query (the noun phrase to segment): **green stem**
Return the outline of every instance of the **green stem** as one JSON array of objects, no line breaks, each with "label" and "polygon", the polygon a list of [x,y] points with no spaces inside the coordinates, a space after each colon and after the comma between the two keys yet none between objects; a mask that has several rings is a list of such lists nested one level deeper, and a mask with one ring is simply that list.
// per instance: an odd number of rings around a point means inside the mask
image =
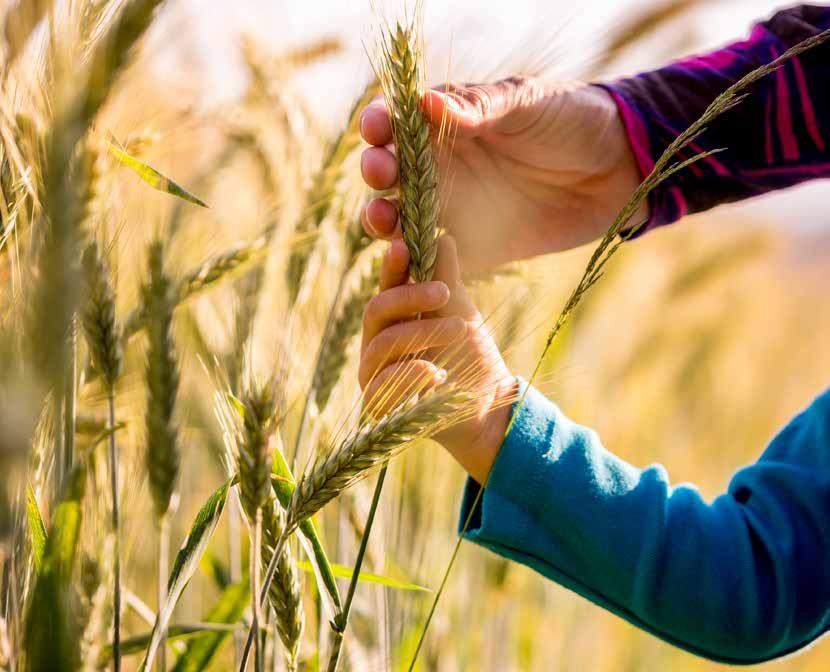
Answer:
[{"label": "green stem", "polygon": [[[286,525],[275,544],[274,551],[263,578],[259,593],[259,599],[260,605],[265,604],[268,596],[268,592],[276,571],[279,559],[284,549],[290,535],[297,527],[289,521]],[[255,634],[255,629],[249,628],[239,664],[239,672],[245,672],[254,638]]]},{"label": "green stem", "polygon": [[70,322],[69,332],[66,345],[66,351],[63,398],[64,403],[63,414],[63,474],[69,474],[74,464],[76,397],[75,383],[77,370],[76,345],[77,336],[76,323],[74,316]]},{"label": "green stem", "polygon": [[[158,567],[158,611],[160,614],[164,607],[168,596],[167,591],[167,578],[169,571],[169,521],[168,516],[166,513],[159,522],[159,544]],[[158,668],[159,672],[166,672],[167,667],[166,654],[166,628],[161,634],[160,643],[158,649]]]},{"label": "green stem", "polygon": [[347,594],[342,611],[335,619],[335,632],[327,670],[329,672],[336,672],[339,663],[342,645],[350,614],[352,604],[365,555],[368,547],[368,543],[383,487],[389,464],[384,464],[379,473],[357,556],[350,581]]},{"label": "green stem", "polygon": [[250,556],[251,590],[252,610],[252,628],[256,634],[254,641],[255,665],[256,672],[264,672],[264,652],[260,635],[261,610],[258,598],[259,588],[259,571],[260,567],[259,556],[261,549],[262,523],[262,509],[257,509],[253,541]]},{"label": "green stem", "polygon": [[120,672],[121,664],[121,640],[120,636],[121,610],[121,578],[120,555],[120,523],[118,477],[118,457],[115,436],[115,405],[114,392],[111,388],[108,392],[109,456],[111,499],[111,524],[114,541],[114,548],[113,579],[114,583],[113,602],[113,672]]},{"label": "green stem", "polygon": [[[228,525],[229,535],[228,546],[230,579],[233,584],[237,583],[242,579],[240,533],[240,512],[235,488],[229,493],[228,504]],[[234,665],[237,665],[242,653],[242,632],[234,630]]]}]

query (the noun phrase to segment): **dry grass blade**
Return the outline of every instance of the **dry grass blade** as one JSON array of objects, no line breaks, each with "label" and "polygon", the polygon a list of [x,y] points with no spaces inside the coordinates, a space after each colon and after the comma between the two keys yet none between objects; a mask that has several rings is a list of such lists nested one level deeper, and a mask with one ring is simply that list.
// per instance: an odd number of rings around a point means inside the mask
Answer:
[{"label": "dry grass blade", "polygon": [[179,382],[178,368],[171,330],[175,297],[173,283],[164,271],[162,244],[158,241],[151,244],[149,252],[149,281],[144,290],[144,301],[148,342],[146,374],[148,393],[146,416],[147,450],[147,467],[151,494],[157,519],[162,519],[168,511],[175,486],[179,467],[178,430],[174,417],[174,413]]},{"label": "dry grass blade", "polygon": [[429,125],[422,111],[421,102],[423,81],[422,62],[414,23],[406,26],[398,24],[393,32],[390,28],[387,41],[382,45],[383,60],[378,67],[383,90],[390,113],[399,166],[399,187],[400,215],[403,237],[410,252],[410,274],[417,283],[430,280],[436,260],[439,210],[437,170]]}]

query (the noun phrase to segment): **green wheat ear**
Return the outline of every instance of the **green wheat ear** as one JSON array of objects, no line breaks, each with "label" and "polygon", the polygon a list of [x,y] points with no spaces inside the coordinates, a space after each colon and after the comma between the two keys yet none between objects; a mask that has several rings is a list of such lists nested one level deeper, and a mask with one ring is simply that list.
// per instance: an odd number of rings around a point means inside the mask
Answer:
[{"label": "green wheat ear", "polygon": [[406,26],[398,23],[394,31],[390,28],[382,48],[382,61],[379,65],[381,83],[390,113],[399,165],[399,188],[400,214],[403,237],[410,253],[410,274],[417,283],[431,280],[436,260],[439,206],[438,199],[438,177],[429,124],[421,108],[423,72],[414,23]]}]

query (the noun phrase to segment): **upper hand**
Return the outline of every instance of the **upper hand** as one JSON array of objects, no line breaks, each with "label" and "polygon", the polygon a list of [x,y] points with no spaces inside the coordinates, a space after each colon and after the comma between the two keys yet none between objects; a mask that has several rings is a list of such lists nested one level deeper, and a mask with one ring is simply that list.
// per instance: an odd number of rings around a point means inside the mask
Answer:
[{"label": "upper hand", "polygon": [[[604,89],[583,84],[543,84],[534,79],[515,77],[493,84],[446,88],[425,93],[422,106],[433,128],[439,129],[443,117],[454,138],[438,156],[442,184],[450,186],[441,193],[443,224],[455,238],[465,271],[479,271],[512,261],[579,246],[602,236],[642,180],[614,101]],[[364,179],[373,189],[391,189],[397,182],[397,164],[392,149],[392,130],[386,105],[380,99],[368,105],[361,116],[361,134],[371,146],[363,154],[361,166]],[[393,199],[376,198],[369,203],[363,215],[364,228],[374,237],[389,238],[400,236],[397,208]],[[648,216],[645,204],[634,218],[639,222]]]}]

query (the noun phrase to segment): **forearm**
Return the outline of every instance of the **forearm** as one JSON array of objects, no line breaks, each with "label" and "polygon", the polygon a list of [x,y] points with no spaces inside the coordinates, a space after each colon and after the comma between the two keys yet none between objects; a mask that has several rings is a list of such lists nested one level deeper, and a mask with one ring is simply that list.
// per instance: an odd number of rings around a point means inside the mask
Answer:
[{"label": "forearm", "polygon": [[569,421],[551,402],[532,390],[495,464],[479,506],[471,509],[479,488],[469,481],[461,523],[473,511],[467,537],[498,553],[525,564],[644,629],[700,655],[735,663],[749,663],[780,656],[807,643],[827,629],[830,575],[824,560],[830,553],[830,529],[826,507],[830,493],[827,475],[830,471],[830,393],[816,403],[812,416],[798,418],[770,447],[760,462],[740,472],[726,493],[708,505],[691,486],[671,487],[661,466],[639,471],[605,450],[594,433]]},{"label": "forearm", "polygon": [[[701,151],[725,150],[674,176],[650,195],[650,221],[642,231],[675,221],[683,216],[820,177],[830,176],[830,155],[826,146],[830,139],[830,69],[827,65],[830,47],[824,44],[799,57],[794,58],[775,73],[761,80],[742,104],[714,122],[683,159]],[[604,85],[616,101],[642,175],[648,175],[656,160],[671,141],[699,117],[716,96],[752,70],[775,59],[788,48],[830,27],[830,7],[803,6],[778,13],[770,20],[756,26],[750,37],[711,54],[684,59],[658,70]]]}]

